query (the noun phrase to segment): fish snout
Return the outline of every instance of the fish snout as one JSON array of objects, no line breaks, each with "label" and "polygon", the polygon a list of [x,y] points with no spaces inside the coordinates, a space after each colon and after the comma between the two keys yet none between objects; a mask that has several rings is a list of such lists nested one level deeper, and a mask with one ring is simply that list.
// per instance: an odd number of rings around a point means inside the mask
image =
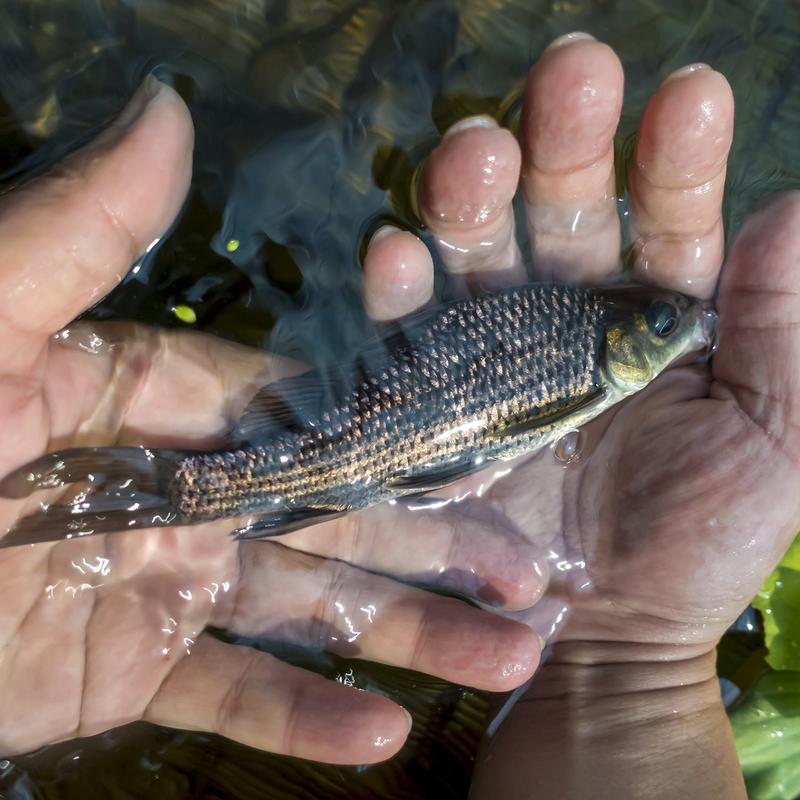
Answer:
[{"label": "fish snout", "polygon": [[717,349],[718,342],[719,315],[710,303],[704,303],[700,308],[698,324],[698,333],[701,340],[703,349],[707,358],[711,357]]}]

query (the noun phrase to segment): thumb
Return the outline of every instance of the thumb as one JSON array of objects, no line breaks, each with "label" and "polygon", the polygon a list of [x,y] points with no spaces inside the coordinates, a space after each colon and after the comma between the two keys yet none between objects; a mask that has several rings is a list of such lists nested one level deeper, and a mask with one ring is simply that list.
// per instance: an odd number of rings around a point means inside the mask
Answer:
[{"label": "thumb", "polygon": [[188,110],[175,91],[149,76],[112,126],[88,146],[72,155],[48,174],[5,196],[0,204],[0,326],[17,335],[26,334],[36,342],[60,329],[119,283],[137,257],[169,226],[185,197],[190,182],[193,128]]},{"label": "thumb", "polygon": [[713,360],[715,394],[733,396],[742,410],[787,452],[797,451],[800,440],[800,192],[791,192],[780,196],[745,222],[735,242],[723,271],[718,302],[720,317],[720,346]]}]

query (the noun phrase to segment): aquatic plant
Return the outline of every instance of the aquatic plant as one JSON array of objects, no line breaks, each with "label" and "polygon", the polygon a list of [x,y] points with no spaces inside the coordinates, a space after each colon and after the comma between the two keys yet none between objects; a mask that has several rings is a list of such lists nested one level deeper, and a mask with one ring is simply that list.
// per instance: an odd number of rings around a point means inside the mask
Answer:
[{"label": "aquatic plant", "polygon": [[720,672],[745,692],[731,709],[730,715],[740,761],[745,777],[749,797],[753,800],[794,800],[800,796],[800,535],[780,563],[769,577],[753,602],[763,621],[763,631],[732,631],[723,639],[719,649]]}]

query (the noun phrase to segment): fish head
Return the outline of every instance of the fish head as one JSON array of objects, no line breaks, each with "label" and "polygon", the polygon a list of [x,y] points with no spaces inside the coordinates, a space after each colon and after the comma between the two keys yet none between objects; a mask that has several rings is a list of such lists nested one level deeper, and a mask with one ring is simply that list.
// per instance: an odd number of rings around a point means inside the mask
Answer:
[{"label": "fish head", "polygon": [[612,292],[606,296],[604,350],[601,355],[608,381],[627,395],[643,388],[674,362],[690,353],[703,352],[710,354],[715,346],[718,316],[709,303],[692,298],[678,292],[638,287]]}]

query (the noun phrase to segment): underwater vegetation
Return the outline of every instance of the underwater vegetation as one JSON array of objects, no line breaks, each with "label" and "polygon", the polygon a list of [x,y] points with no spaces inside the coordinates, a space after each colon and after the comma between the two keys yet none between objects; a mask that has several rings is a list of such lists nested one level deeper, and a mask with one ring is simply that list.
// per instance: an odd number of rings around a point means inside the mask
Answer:
[{"label": "underwater vegetation", "polygon": [[745,693],[731,708],[730,715],[740,761],[745,777],[749,796],[754,800],[794,800],[800,796],[800,537],[798,537],[780,564],[768,579],[753,602],[763,621],[763,631],[750,624],[751,631],[730,631],[719,645],[719,672]]}]

